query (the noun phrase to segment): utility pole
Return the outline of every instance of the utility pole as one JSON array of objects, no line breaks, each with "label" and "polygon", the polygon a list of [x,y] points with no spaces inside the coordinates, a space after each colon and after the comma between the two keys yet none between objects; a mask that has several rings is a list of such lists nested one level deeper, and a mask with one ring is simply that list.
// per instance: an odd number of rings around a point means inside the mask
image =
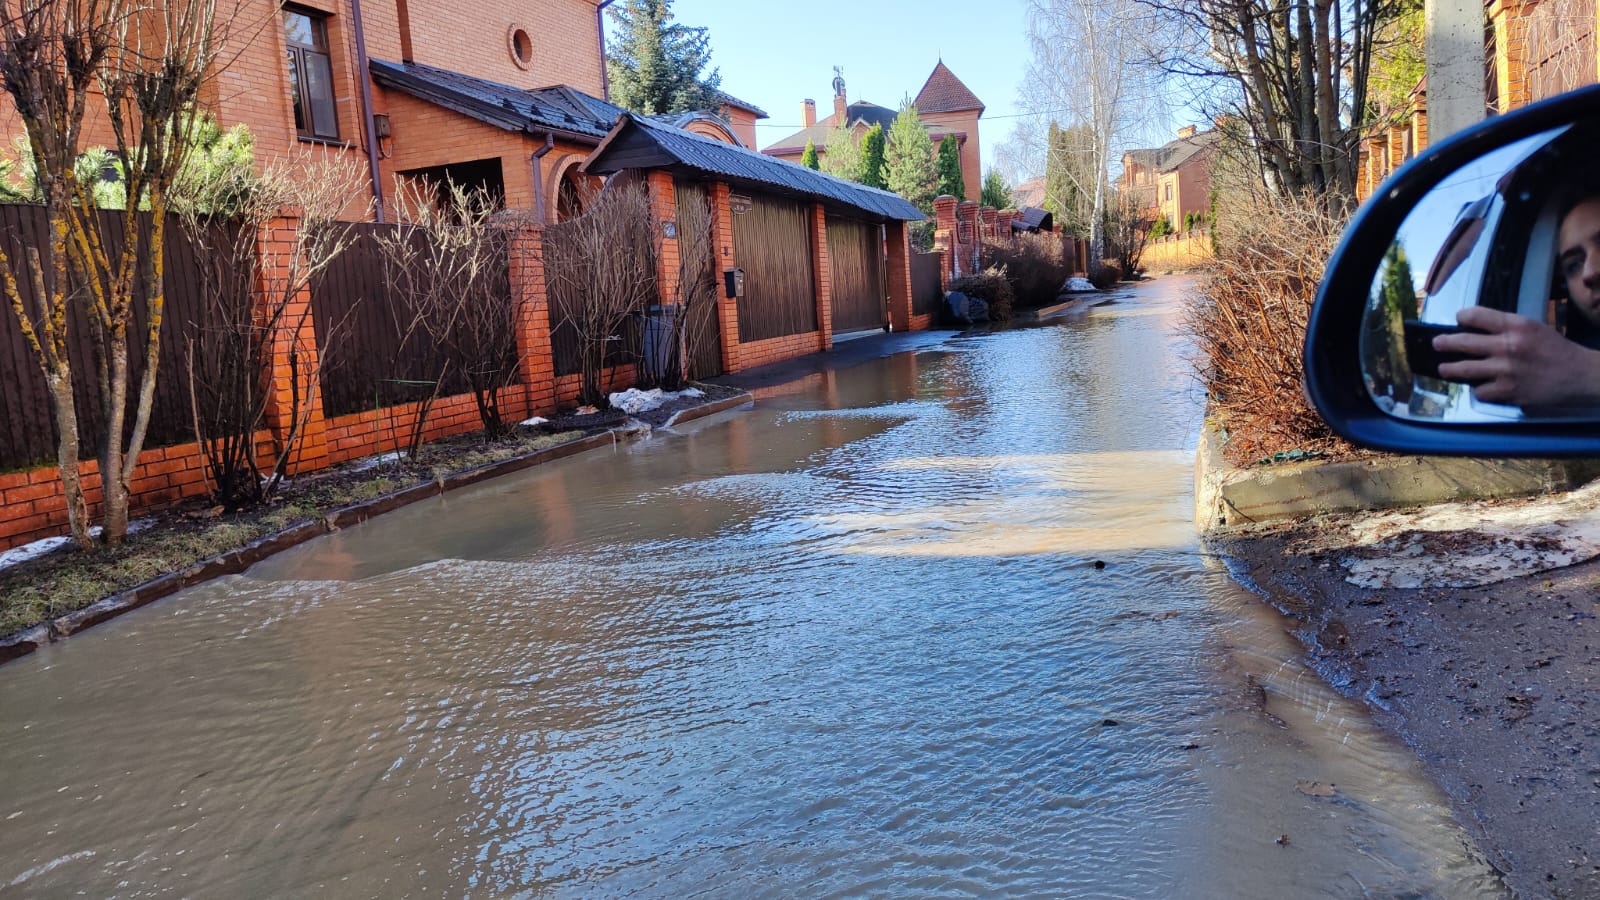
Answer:
[{"label": "utility pole", "polygon": [[1486,75],[1484,51],[1485,12],[1482,0],[1425,0],[1425,29],[1428,127],[1430,144],[1439,141],[1485,118],[1486,101],[1484,88]]}]

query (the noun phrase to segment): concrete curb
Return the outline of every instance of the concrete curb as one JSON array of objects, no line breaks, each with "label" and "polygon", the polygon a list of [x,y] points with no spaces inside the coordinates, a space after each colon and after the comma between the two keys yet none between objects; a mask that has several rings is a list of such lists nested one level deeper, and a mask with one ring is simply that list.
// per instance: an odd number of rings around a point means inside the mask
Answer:
[{"label": "concrete curb", "polygon": [[1462,457],[1390,456],[1343,462],[1311,461],[1238,469],[1225,462],[1222,452],[1223,439],[1217,424],[1209,418],[1202,432],[1195,463],[1195,523],[1201,532],[1242,524],[1300,518],[1325,513],[1421,506],[1453,501],[1511,497],[1573,489],[1600,475],[1600,460],[1486,460]]},{"label": "concrete curb", "polygon": [[[515,457],[486,464],[328,512],[317,519],[301,523],[106,598],[84,608],[0,638],[0,665],[31,653],[46,644],[53,643],[198,584],[227,575],[240,574],[256,563],[313,539],[358,524],[388,512],[460,488],[609,445],[637,435],[623,426]],[[668,420],[670,424],[686,416],[690,420],[755,402],[753,397],[747,393],[681,411]]]},{"label": "concrete curb", "polygon": [[742,393],[731,397],[676,412],[668,418],[662,427],[669,428],[691,421],[729,410],[754,404],[754,397],[748,393]]}]

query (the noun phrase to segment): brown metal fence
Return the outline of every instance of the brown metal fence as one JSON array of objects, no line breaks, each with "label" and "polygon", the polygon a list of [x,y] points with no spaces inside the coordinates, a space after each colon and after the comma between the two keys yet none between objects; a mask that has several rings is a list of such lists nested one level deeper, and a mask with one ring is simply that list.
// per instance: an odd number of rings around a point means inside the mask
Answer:
[{"label": "brown metal fence", "polygon": [[818,330],[812,258],[809,208],[801,203],[760,195],[748,196],[748,208],[731,216],[738,265],[745,270],[745,294],[738,302],[740,341],[749,342]]},{"label": "brown metal fence", "polygon": [[[720,284],[709,302],[692,303],[682,330],[689,358],[686,369],[689,378],[704,379],[722,374],[722,343],[716,305],[720,292]],[[712,226],[708,193],[704,184],[678,180],[675,185],[675,198],[679,214],[681,243],[691,241],[694,237],[681,233],[687,222],[703,220],[708,229]],[[716,252],[714,235],[706,235],[705,239],[711,242],[711,254],[706,271],[698,273],[695,277],[716,281],[717,274],[715,270]],[[704,211],[696,215],[685,215],[686,208],[692,204]]]},{"label": "brown metal fence", "polygon": [[881,328],[887,319],[884,249],[881,226],[836,216],[828,216],[827,227],[831,281],[832,327],[835,333]]},{"label": "brown metal fence", "polygon": [[[203,307],[202,279],[193,244],[171,218],[166,231],[166,258],[163,273],[165,304],[161,335],[161,359],[146,446],[152,449],[192,441],[193,435],[182,352]],[[27,468],[54,460],[55,436],[53,411],[45,381],[34,353],[24,340],[14,311],[0,303],[0,471]],[[98,365],[93,339],[88,332],[85,303],[73,302],[68,334],[82,457],[91,458],[104,438],[105,422],[95,385]],[[0,241],[9,259],[21,263],[30,248],[43,253],[48,241],[43,207],[29,205],[0,205]],[[131,364],[128,428],[131,433],[139,376],[144,366],[144,330],[148,321],[143,296],[135,299],[135,323],[129,337]],[[100,213],[100,232],[114,252],[124,243],[122,213]],[[17,265],[18,289],[29,304],[34,300],[34,289],[27,265]]]},{"label": "brown metal fence", "polygon": [[[557,377],[582,373],[580,329],[576,322],[583,318],[583,304],[590,300],[567,282],[551,277],[546,280],[548,288],[548,314],[554,370]],[[640,358],[643,338],[643,312],[628,315],[616,333],[607,336],[605,367],[611,367],[636,364]],[[562,260],[575,258],[583,249],[575,243],[581,223],[574,221],[548,226],[543,231],[546,265],[563,265]],[[655,264],[649,246],[641,245],[628,250],[618,247],[616,251],[637,261],[639,277],[652,277],[645,269]],[[631,235],[636,240],[644,240],[642,232]]]},{"label": "brown metal fence", "polygon": [[1596,17],[1594,0],[1551,0],[1533,7],[1527,16],[1525,26],[1527,30],[1526,70],[1529,100],[1538,101],[1594,82],[1596,70]]},{"label": "brown metal fence", "polygon": [[469,390],[460,371],[447,371],[446,360],[424,328],[413,325],[403,293],[404,285],[393,284],[378,236],[393,233],[402,226],[374,223],[347,223],[352,230],[350,245],[313,280],[311,287],[312,312],[321,356],[320,380],[325,416],[337,416],[421,400],[433,394],[442,372],[445,376],[438,395],[448,396]]},{"label": "brown metal fence", "polygon": [[913,250],[910,255],[912,302],[913,314],[918,315],[930,314],[938,311],[942,296],[940,255],[936,253],[924,253]]}]

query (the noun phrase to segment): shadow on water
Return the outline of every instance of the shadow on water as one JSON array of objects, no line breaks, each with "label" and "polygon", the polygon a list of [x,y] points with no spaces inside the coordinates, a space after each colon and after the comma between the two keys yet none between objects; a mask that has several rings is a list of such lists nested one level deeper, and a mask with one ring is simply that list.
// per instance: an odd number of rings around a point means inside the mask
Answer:
[{"label": "shadow on water", "polygon": [[1173,283],[1159,282],[1118,303],[1053,326],[956,337],[943,344],[763,388],[756,408],[468,489],[343,531],[49,649],[0,672],[0,885],[24,891],[377,894],[548,891],[570,894],[1212,896],[1245,897],[1498,896],[1502,891],[1412,757],[1300,665],[1284,624],[1201,552],[1190,522],[1191,461],[1201,402],[1183,368]]}]

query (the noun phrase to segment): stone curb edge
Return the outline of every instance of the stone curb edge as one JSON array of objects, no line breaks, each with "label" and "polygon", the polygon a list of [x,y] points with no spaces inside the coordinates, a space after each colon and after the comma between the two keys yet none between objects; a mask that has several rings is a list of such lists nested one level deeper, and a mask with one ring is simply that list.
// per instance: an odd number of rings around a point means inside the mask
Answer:
[{"label": "stone curb edge", "polygon": [[746,391],[720,400],[678,411],[668,418],[662,427],[668,428],[725,411],[749,405],[754,403],[754,397]]},{"label": "stone curb edge", "polygon": [[[332,511],[317,519],[301,523],[119,593],[84,608],[0,638],[0,665],[30,654],[45,644],[56,642],[182,590],[222,576],[241,573],[254,564],[312,539],[352,526],[407,505],[487,480],[617,443],[618,429],[609,430],[515,457],[485,464]],[[699,418],[754,402],[754,398],[746,393],[675,413],[667,425]]]}]

